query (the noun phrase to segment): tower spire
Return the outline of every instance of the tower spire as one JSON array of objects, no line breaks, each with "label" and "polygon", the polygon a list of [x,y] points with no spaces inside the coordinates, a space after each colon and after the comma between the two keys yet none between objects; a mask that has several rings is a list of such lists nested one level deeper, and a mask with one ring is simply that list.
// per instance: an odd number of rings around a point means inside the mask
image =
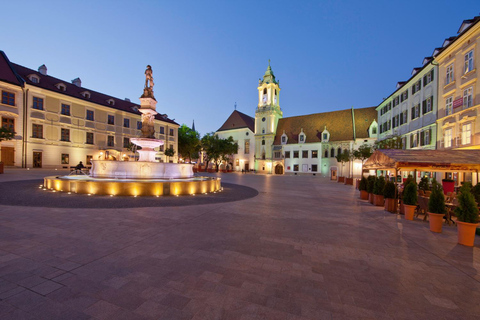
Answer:
[{"label": "tower spire", "polygon": [[195,128],[194,120],[193,119],[192,127],[192,131],[196,131]]}]

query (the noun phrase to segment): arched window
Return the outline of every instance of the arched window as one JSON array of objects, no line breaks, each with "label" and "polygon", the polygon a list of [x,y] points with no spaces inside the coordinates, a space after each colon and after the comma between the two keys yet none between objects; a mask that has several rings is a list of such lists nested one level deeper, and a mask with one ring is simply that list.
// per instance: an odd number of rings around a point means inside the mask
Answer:
[{"label": "arched window", "polygon": [[328,150],[325,150],[324,155],[325,158],[328,158]]},{"label": "arched window", "polygon": [[342,149],[340,146],[337,150],[337,155],[340,155],[342,153]]},{"label": "arched window", "polygon": [[335,152],[334,148],[331,148],[330,152],[330,156],[333,157],[335,156]]},{"label": "arched window", "polygon": [[267,88],[264,88],[263,94],[267,94]]},{"label": "arched window", "polygon": [[265,145],[265,140],[262,140],[262,145]]}]

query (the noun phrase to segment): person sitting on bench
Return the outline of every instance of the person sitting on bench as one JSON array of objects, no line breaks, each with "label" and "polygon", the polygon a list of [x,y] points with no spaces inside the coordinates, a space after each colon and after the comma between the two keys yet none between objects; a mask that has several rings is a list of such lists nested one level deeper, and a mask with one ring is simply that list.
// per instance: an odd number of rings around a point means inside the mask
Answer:
[{"label": "person sitting on bench", "polygon": [[82,161],[80,161],[75,168],[75,172],[76,174],[81,173],[82,173],[82,169],[87,168],[83,165]]}]

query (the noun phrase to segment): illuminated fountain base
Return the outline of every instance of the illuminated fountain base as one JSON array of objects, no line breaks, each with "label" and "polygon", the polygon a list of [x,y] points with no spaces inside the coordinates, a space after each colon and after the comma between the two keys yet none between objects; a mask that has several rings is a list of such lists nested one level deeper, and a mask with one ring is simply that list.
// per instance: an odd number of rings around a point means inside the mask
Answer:
[{"label": "illuminated fountain base", "polygon": [[45,188],[60,191],[81,194],[127,196],[155,196],[178,195],[186,195],[215,192],[221,190],[221,178],[198,177],[183,179],[115,179],[96,178],[87,176],[77,176],[52,176],[44,178],[44,184]]},{"label": "illuminated fountain base", "polygon": [[118,161],[94,160],[92,163],[91,176],[95,178],[145,179],[160,179],[183,178],[190,178],[194,176],[192,164],[164,163],[157,162],[137,161]]}]

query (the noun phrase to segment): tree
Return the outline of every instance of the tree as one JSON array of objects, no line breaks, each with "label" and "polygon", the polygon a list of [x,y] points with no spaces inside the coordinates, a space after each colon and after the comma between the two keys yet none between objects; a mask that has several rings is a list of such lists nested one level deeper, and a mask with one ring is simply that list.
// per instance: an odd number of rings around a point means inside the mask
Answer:
[{"label": "tree", "polygon": [[238,149],[238,144],[234,141],[232,135],[227,139],[222,139],[220,138],[212,132],[205,135],[201,140],[201,145],[205,154],[205,161],[208,169],[208,163],[212,161],[214,162],[216,167],[216,171],[218,172],[220,163],[228,160],[228,156],[237,153]]},{"label": "tree", "polygon": [[0,127],[0,141],[4,141],[11,140],[14,138],[15,134],[16,133],[12,130],[8,128],[2,127]]},{"label": "tree", "polygon": [[175,155],[175,149],[174,151],[173,147],[170,147],[166,149],[164,153],[166,157],[167,155],[168,159],[167,159],[169,163],[169,158]]},{"label": "tree", "polygon": [[190,163],[194,159],[198,159],[198,154],[201,148],[199,133],[193,130],[184,124],[178,129],[178,152],[184,159],[188,158]]},{"label": "tree", "polygon": [[403,142],[401,136],[395,134],[390,136],[386,139],[380,141],[376,141],[374,145],[374,150],[381,149],[403,149]]},{"label": "tree", "polygon": [[361,174],[363,177],[363,167],[364,163],[373,153],[372,148],[370,145],[366,144],[362,144],[362,145],[358,147],[359,148],[353,151],[353,157],[356,159],[361,160],[362,165],[361,168]]},{"label": "tree", "polygon": [[338,162],[340,162],[342,164],[341,169],[341,174],[343,177],[343,169],[344,163],[349,162],[351,158],[351,154],[349,150],[345,149],[335,157],[337,161]]}]

